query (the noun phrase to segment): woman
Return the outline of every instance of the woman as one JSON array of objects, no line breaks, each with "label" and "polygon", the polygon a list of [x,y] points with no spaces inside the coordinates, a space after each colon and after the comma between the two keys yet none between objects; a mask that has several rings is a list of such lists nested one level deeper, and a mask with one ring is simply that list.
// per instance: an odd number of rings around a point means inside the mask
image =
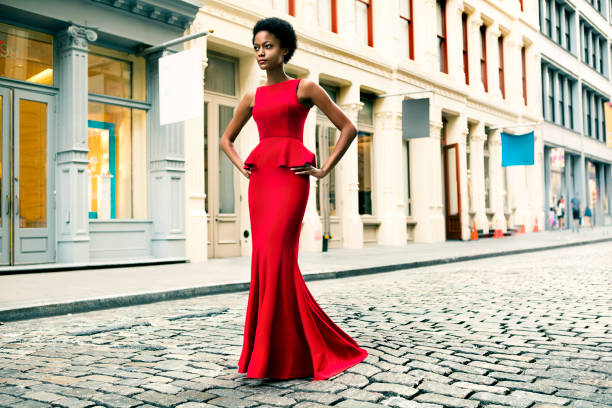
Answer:
[{"label": "woman", "polygon": [[[267,84],[245,94],[222,137],[221,146],[230,159],[249,180],[248,201],[252,233],[251,279],[244,331],[243,347],[238,366],[238,372],[245,373],[248,378],[264,378],[283,379],[313,377],[313,381],[327,379],[362,361],[369,354],[330,319],[316,302],[306,286],[297,263],[300,230],[309,194],[311,176],[321,179],[327,175],[345,153],[356,134],[356,127],[315,81],[292,78],[286,75],[283,64],[290,60],[297,46],[296,36],[291,24],[279,18],[267,18],[258,21],[253,29],[253,50],[259,67],[267,72]],[[338,143],[326,162],[318,169],[315,155],[302,144],[304,123],[310,108],[317,105],[341,132]],[[243,163],[232,143],[252,115],[258,127],[260,141]]]}]

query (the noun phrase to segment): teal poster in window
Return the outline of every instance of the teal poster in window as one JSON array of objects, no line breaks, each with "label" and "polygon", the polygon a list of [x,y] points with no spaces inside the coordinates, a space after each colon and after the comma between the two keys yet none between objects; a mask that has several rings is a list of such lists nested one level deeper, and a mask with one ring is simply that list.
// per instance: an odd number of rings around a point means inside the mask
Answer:
[{"label": "teal poster in window", "polygon": [[502,167],[521,165],[534,165],[534,131],[531,132],[521,135],[508,134],[503,132],[501,133],[502,151]]},{"label": "teal poster in window", "polygon": [[111,123],[88,120],[88,146],[89,150],[88,154],[89,200],[89,219],[116,219],[115,195],[116,187],[115,179],[116,173],[116,152],[115,125]]}]

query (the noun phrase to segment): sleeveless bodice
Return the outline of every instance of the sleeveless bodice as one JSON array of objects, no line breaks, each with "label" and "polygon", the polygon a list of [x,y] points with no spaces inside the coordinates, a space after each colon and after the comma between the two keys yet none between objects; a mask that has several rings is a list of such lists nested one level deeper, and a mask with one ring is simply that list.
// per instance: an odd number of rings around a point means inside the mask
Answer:
[{"label": "sleeveless bodice", "polygon": [[303,136],[304,124],[310,110],[299,102],[297,95],[298,86],[300,79],[296,78],[272,85],[258,87],[255,92],[254,103],[252,115],[257,125],[259,134],[259,143],[249,155],[245,161],[244,168],[260,168],[269,165],[292,167],[299,166],[309,163],[316,167],[315,154],[308,150],[303,144]]}]

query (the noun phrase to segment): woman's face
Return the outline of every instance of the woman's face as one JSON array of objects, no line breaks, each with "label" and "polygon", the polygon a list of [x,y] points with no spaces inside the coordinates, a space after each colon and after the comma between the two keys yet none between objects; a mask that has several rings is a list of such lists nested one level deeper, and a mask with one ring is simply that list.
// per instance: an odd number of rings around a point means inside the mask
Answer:
[{"label": "woman's face", "polygon": [[260,68],[267,70],[283,63],[283,59],[288,50],[280,47],[280,42],[277,37],[267,31],[263,30],[257,33],[254,39],[253,46],[255,58]]}]

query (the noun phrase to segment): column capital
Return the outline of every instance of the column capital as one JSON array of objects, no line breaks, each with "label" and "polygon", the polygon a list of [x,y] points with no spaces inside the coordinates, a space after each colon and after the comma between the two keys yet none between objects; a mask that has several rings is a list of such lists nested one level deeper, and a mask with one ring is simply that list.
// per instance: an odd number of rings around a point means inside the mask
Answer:
[{"label": "column capital", "polygon": [[357,113],[361,110],[364,105],[364,103],[360,101],[355,101],[357,102],[352,102],[341,104],[339,105],[344,112],[349,113],[347,112]]},{"label": "column capital", "polygon": [[70,25],[58,34],[59,48],[64,51],[73,49],[83,51],[88,51],[88,43],[93,42],[97,40],[97,33],[92,29],[76,25]]}]

